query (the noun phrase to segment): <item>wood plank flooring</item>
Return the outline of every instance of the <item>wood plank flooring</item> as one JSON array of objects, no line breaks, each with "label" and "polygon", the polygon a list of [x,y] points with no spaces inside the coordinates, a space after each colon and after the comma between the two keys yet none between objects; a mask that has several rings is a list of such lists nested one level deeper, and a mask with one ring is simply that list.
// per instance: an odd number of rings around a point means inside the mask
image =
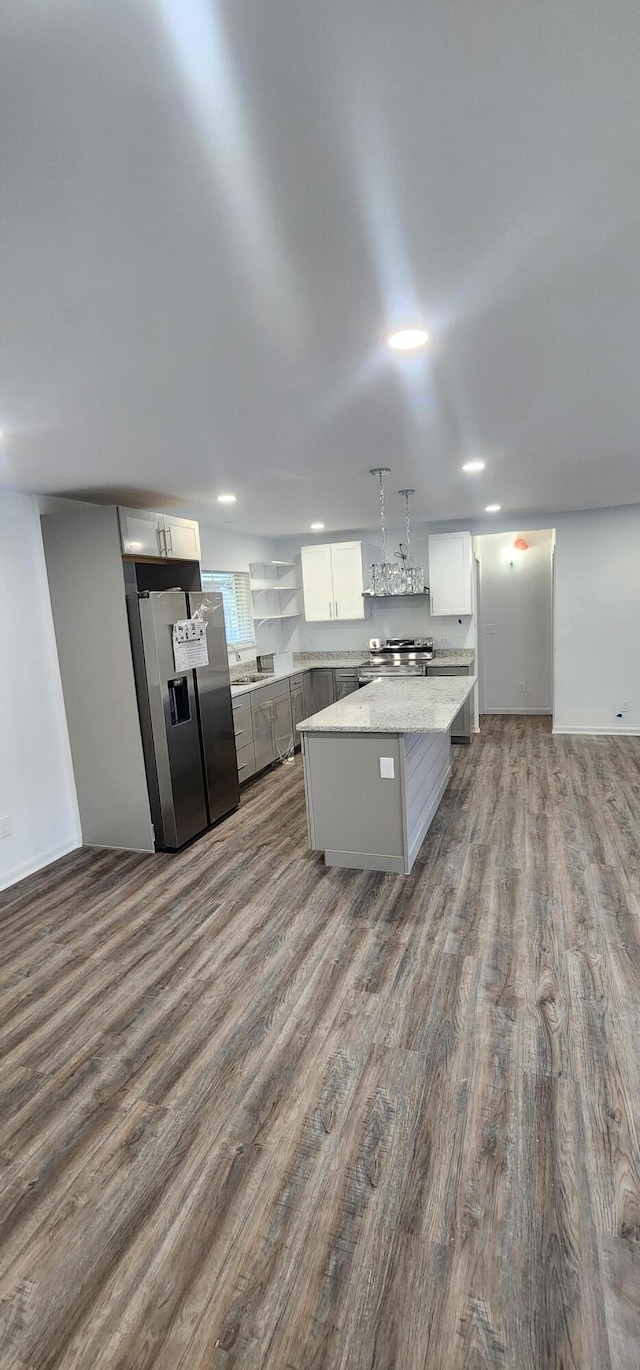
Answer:
[{"label": "wood plank flooring", "polygon": [[328,870],[307,850],[301,765],[284,766],[249,787],[238,814],[176,858],[82,850],[0,896],[1,1186],[0,1363],[4,1370],[339,1370],[638,1370],[640,1360],[640,740],[551,737],[548,719],[484,718],[481,738],[454,752],[454,778],[410,877]]}]

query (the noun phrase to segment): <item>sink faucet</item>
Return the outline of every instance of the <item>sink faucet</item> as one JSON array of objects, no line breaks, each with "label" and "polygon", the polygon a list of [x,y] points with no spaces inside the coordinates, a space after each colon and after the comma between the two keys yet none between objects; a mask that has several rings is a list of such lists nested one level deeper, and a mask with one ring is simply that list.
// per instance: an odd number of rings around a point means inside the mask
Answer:
[{"label": "sink faucet", "polygon": [[235,659],[239,664],[242,660],[241,654],[238,650],[234,650]]}]

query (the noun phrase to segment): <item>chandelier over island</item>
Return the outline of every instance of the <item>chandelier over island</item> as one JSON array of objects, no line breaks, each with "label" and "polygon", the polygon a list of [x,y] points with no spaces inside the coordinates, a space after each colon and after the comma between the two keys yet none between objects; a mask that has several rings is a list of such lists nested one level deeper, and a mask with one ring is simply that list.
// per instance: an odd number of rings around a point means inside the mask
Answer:
[{"label": "chandelier over island", "polygon": [[390,468],[380,467],[371,469],[370,474],[377,476],[379,485],[380,521],[382,547],[381,552],[381,562],[370,563],[370,587],[367,593],[371,597],[384,597],[398,595],[416,595],[429,594],[425,582],[424,568],[413,566],[411,556],[410,497],[415,491],[410,488],[405,488],[397,492],[405,498],[406,544],[400,543],[399,550],[394,553],[394,559],[389,561],[387,557],[385,511],[384,477],[390,473]]}]

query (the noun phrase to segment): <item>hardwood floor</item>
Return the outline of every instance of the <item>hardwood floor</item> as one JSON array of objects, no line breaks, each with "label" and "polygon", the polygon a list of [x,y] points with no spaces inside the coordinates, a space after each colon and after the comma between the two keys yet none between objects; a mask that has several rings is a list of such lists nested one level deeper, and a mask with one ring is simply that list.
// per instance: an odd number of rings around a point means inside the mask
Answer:
[{"label": "hardwood floor", "polygon": [[328,870],[307,850],[300,762],[276,770],[250,788],[237,815],[177,858],[83,850],[0,896],[2,1189],[1,1360],[2,1370],[232,1370],[485,1370],[639,1370],[640,1349],[640,740],[550,737],[548,719],[487,718],[471,749],[456,748],[453,780],[410,877]]}]

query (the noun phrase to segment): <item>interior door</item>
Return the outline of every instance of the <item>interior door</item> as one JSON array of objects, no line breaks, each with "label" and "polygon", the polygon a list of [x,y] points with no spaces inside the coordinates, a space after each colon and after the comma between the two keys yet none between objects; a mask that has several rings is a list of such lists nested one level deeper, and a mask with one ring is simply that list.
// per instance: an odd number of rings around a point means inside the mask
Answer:
[{"label": "interior door", "polygon": [[334,604],[334,618],[341,620],[363,619],[365,615],[365,601],[363,597],[362,543],[358,542],[334,543],[331,548]]},{"label": "interior door", "polygon": [[196,668],[195,675],[209,818],[211,824],[238,806],[239,790],[235,735],[222,596],[219,592],[189,592],[188,599],[190,616],[200,610],[207,625],[207,644],[209,665]]},{"label": "interior door", "polygon": [[307,546],[301,547],[301,562],[305,617],[305,621],[328,621],[334,619],[334,594],[333,589],[331,544]]},{"label": "interior door", "polygon": [[166,542],[166,554],[171,559],[200,560],[199,525],[193,521],[164,515],[164,531]]},{"label": "interior door", "polygon": [[178,591],[150,592],[138,600],[153,747],[153,762],[157,776],[164,846],[170,849],[178,848],[205,829],[208,823],[194,674],[192,670],[175,671],[172,632],[174,622],[189,617],[185,593]]}]

